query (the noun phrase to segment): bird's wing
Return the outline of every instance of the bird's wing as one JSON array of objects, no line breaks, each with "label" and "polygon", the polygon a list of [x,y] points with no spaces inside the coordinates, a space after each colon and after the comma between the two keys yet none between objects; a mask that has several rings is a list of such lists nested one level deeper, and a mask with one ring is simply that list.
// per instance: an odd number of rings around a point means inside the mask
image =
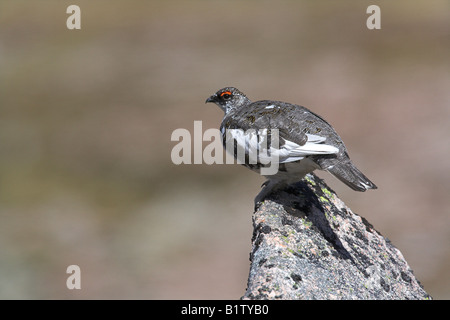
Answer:
[{"label": "bird's wing", "polygon": [[326,138],[319,136],[310,134],[306,134],[307,140],[305,144],[301,145],[289,140],[285,139],[283,144],[277,150],[273,149],[272,153],[276,155],[278,152],[279,162],[282,163],[291,162],[300,160],[307,156],[316,155],[337,154],[339,151],[339,149],[333,146],[324,143]]},{"label": "bird's wing", "polygon": [[301,160],[307,156],[337,154],[339,153],[339,149],[328,142],[326,136],[318,134],[313,134],[302,132],[306,124],[300,113],[306,112],[304,108],[294,105],[277,101],[258,101],[251,104],[249,107],[239,111],[230,119],[224,119],[222,130],[227,128],[226,141],[235,140],[239,149],[256,162],[269,163],[274,157],[278,157],[278,162],[283,163]]},{"label": "bird's wing", "polygon": [[[257,130],[253,129],[249,129],[245,131],[241,129],[227,129],[226,138],[227,144],[232,141],[236,142],[238,150],[242,150],[239,154],[248,156],[251,162],[249,163],[268,163],[275,159],[280,163],[291,162],[301,160],[308,156],[314,155],[337,154],[340,150],[333,146],[324,143],[326,138],[316,135],[306,134],[307,142],[302,145],[279,136],[276,142],[276,134],[274,129],[269,130],[263,129]],[[241,159],[243,163],[246,160]]]}]

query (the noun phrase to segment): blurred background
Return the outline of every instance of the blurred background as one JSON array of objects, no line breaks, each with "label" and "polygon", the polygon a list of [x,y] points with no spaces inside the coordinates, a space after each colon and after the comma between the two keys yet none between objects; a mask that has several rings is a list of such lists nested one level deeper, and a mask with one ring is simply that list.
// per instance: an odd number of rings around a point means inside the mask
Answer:
[{"label": "blurred background", "polygon": [[[204,100],[223,86],[237,86],[253,100],[272,99],[301,104],[326,118],[338,130],[356,164],[380,189],[363,193],[354,192],[325,172],[320,174],[354,212],[364,217],[399,248],[428,293],[436,299],[450,299],[450,160],[450,3],[446,1],[264,1],[41,1],[1,0],[0,11],[0,299],[237,299],[245,293],[251,247],[253,200],[265,179],[239,165],[174,165],[171,161],[171,132],[180,127],[193,132],[194,119],[203,121],[203,130],[219,127],[223,112]],[[73,263],[81,267],[81,290],[66,289],[66,268]],[[81,7],[81,30],[66,29],[67,7],[73,3]],[[381,7],[381,30],[368,30],[366,8],[373,3]]]}]

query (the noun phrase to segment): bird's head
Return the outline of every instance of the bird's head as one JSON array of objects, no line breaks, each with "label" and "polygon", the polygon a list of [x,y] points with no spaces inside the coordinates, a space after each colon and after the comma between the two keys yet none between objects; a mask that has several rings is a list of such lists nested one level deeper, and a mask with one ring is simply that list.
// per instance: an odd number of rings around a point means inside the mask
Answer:
[{"label": "bird's head", "polygon": [[233,109],[237,109],[241,107],[250,103],[251,101],[241,92],[237,89],[233,87],[226,87],[221,89],[207,99],[205,103],[213,102],[223,110],[226,114]]}]

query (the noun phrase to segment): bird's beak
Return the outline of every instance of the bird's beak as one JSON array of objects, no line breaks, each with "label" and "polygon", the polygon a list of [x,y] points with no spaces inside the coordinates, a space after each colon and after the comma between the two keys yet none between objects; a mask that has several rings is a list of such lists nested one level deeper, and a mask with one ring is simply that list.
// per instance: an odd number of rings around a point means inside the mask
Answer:
[{"label": "bird's beak", "polygon": [[211,96],[207,99],[206,99],[205,103],[215,102],[214,103],[217,101],[215,100],[216,96],[214,95]]}]

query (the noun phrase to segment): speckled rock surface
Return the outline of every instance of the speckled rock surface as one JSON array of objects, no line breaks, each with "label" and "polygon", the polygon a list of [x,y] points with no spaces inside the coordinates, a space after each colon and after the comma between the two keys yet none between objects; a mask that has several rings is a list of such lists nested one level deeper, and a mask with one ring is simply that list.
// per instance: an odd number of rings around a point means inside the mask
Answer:
[{"label": "speckled rock surface", "polygon": [[251,265],[247,289],[242,299],[431,299],[419,283],[399,250],[377,231],[363,218],[352,212],[321,179],[311,173],[302,181],[270,195],[253,214],[254,233],[252,239]]}]

